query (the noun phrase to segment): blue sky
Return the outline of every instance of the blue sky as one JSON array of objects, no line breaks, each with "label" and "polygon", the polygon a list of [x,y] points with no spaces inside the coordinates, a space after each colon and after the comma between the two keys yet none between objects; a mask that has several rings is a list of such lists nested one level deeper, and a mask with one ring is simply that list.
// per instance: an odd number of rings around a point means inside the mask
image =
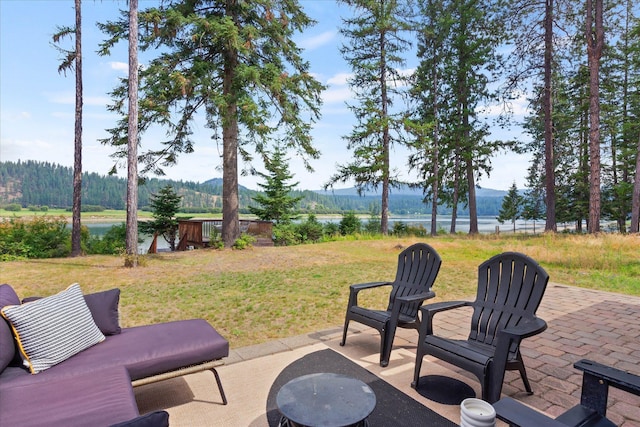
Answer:
[{"label": "blue sky", "polygon": [[[75,81],[73,73],[58,75],[59,54],[51,45],[51,37],[59,25],[74,25],[73,0],[0,0],[0,161],[32,160],[45,161],[73,167]],[[338,32],[341,18],[350,12],[345,6],[339,6],[332,0],[301,0],[304,10],[319,23],[296,37],[296,43],[305,49],[305,54],[317,79],[329,87],[323,95],[322,119],[313,130],[314,144],[322,152],[321,159],[312,161],[315,173],[305,171],[301,160],[293,157],[289,164],[300,189],[320,189],[333,173],[337,163],[343,163],[352,158],[342,137],[350,133],[354,119],[344,103],[351,98],[346,80],[351,70],[338,52],[343,42]],[[110,100],[108,93],[127,72],[127,47],[124,43],[112,52],[111,57],[99,57],[95,52],[99,43],[105,38],[94,23],[116,18],[119,9],[128,9],[128,3],[123,0],[84,0],[83,5],[83,69],[84,75],[83,168],[85,172],[107,173],[112,165],[111,148],[100,144],[97,140],[107,135],[105,129],[112,127],[118,118],[105,109]],[[195,152],[181,157],[177,165],[166,169],[166,178],[200,182],[220,176],[220,149],[210,138],[210,130],[201,125],[194,128]],[[493,160],[494,168],[490,178],[483,178],[479,183],[482,187],[506,190],[515,181],[519,189],[524,187],[528,156],[502,153]],[[406,151],[396,148],[392,153],[394,166],[401,171],[406,171]],[[240,177],[240,184],[256,190],[258,177]],[[153,144],[153,134],[142,138],[142,145]],[[138,0],[141,9],[156,2],[152,0]],[[408,58],[407,69],[415,67],[418,58]],[[351,184],[338,184],[336,188],[349,187]],[[523,106],[516,105],[517,112],[523,112]],[[121,170],[118,176],[126,176],[126,170]],[[72,46],[69,38],[65,46]]]}]

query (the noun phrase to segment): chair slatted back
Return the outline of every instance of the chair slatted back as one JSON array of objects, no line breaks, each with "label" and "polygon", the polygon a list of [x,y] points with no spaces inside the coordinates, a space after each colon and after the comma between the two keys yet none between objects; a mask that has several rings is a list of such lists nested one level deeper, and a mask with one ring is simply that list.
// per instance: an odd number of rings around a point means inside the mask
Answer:
[{"label": "chair slatted back", "polygon": [[[476,299],[473,303],[473,311],[469,340],[480,342],[484,344],[495,346],[497,332],[507,327],[516,326],[525,320],[534,318],[543,296],[549,279],[547,272],[535,261],[526,255],[515,252],[506,252],[495,256],[481,264],[478,271],[478,287]],[[515,352],[517,348],[511,348],[510,352]]]},{"label": "chair slatted back", "polygon": [[[434,283],[442,263],[441,258],[437,252],[429,245],[422,243],[417,243],[407,248],[400,253],[398,257],[398,265],[395,279],[393,283],[393,288],[390,294],[388,309],[390,312],[393,308],[394,302],[397,297],[408,296],[429,291]],[[417,316],[421,303],[415,303],[413,304],[406,304],[401,307],[400,314],[414,318]]]}]

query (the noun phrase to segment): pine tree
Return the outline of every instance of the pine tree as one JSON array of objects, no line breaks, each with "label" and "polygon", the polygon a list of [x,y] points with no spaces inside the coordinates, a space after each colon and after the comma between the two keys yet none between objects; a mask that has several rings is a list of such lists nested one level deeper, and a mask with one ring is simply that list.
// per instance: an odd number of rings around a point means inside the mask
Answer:
[{"label": "pine tree", "polygon": [[[482,107],[494,101],[497,94],[491,87],[502,71],[498,48],[504,35],[498,7],[500,2],[482,2],[475,0],[457,0],[435,1],[421,0],[422,8],[425,15],[417,28],[421,61],[413,83],[412,94],[418,105],[414,120],[422,125],[433,124],[430,138],[432,145],[423,155],[415,157],[412,166],[420,171],[432,184],[431,194],[436,193],[438,198],[452,208],[451,234],[455,232],[459,204],[468,203],[470,222],[469,234],[478,233],[477,203],[475,191],[477,178],[491,171],[490,157],[497,151],[510,145],[507,141],[489,141],[489,124],[479,112]],[[423,133],[425,128],[417,127]],[[437,170],[433,163],[438,163]],[[439,181],[440,185],[433,187]]]},{"label": "pine tree", "polygon": [[417,26],[417,53],[421,60],[413,77],[412,85],[409,93],[414,105],[406,122],[407,131],[414,137],[409,146],[413,149],[409,159],[409,165],[412,169],[417,170],[420,181],[417,185],[423,189],[425,203],[431,200],[431,223],[430,232],[433,237],[437,234],[437,210],[440,197],[441,171],[440,164],[443,159],[441,147],[441,134],[443,126],[442,110],[446,111],[445,102],[446,89],[441,83],[445,69],[445,62],[441,60],[448,50],[447,42],[452,21],[446,2],[438,0],[420,0],[421,19]]},{"label": "pine tree", "polygon": [[397,185],[397,179],[392,174],[390,163],[390,150],[393,144],[399,140],[398,132],[403,128],[403,116],[392,113],[393,100],[404,80],[398,69],[406,63],[402,55],[411,46],[407,38],[410,25],[408,21],[409,11],[404,0],[340,0],[355,9],[355,16],[345,20],[341,33],[346,36],[349,43],[341,48],[341,52],[351,67],[354,74],[349,83],[357,101],[357,105],[349,105],[358,120],[351,134],[345,137],[354,158],[350,163],[339,165],[336,174],[330,178],[330,183],[343,182],[353,179],[360,195],[369,189],[381,188],[381,232],[388,235],[389,199],[390,187]]},{"label": "pine tree", "polygon": [[266,181],[257,185],[263,189],[263,194],[259,194],[251,198],[260,206],[249,206],[249,211],[261,220],[274,221],[278,224],[286,224],[297,218],[295,209],[299,201],[304,198],[301,196],[295,197],[290,194],[298,184],[297,182],[292,184],[288,183],[293,177],[288,168],[288,161],[282,148],[278,144],[271,156],[265,155],[265,167],[269,174],[258,172],[255,173]]},{"label": "pine tree", "polygon": [[[163,174],[163,166],[174,165],[181,154],[193,152],[192,123],[203,113],[214,138],[222,143],[223,197],[223,215],[222,236],[225,246],[230,247],[240,235],[239,222],[238,157],[250,162],[250,145],[260,156],[273,138],[284,141],[287,147],[295,149],[306,163],[309,158],[318,158],[319,152],[312,146],[310,128],[320,115],[320,94],[324,87],[310,74],[308,62],[303,59],[292,37],[314,23],[295,0],[266,0],[258,2],[248,2],[233,0],[182,0],[159,5],[139,12],[140,50],[158,53],[140,73],[139,128],[141,132],[153,125],[162,125],[170,136],[159,150],[149,149],[139,156],[143,164],[142,174],[150,173]],[[114,103],[110,108],[124,117],[102,142],[115,146],[119,155],[125,156],[127,122],[125,109],[126,81],[112,92]],[[114,44],[128,35],[128,19],[122,18],[118,21],[99,25],[109,37],[102,45],[100,52],[106,55]]]},{"label": "pine tree", "polygon": [[180,208],[182,198],[176,193],[171,185],[167,185],[161,189],[158,193],[151,195],[150,204],[152,211],[153,220],[149,221],[140,222],[138,227],[141,233],[148,234],[156,234],[160,235],[169,243],[171,251],[175,251],[178,228],[178,222],[176,215]]},{"label": "pine tree", "polygon": [[499,216],[496,218],[501,224],[507,221],[511,221],[513,225],[513,231],[515,234],[516,228],[516,220],[520,218],[522,213],[522,196],[519,194],[515,181],[509,189],[507,194],[504,198],[499,212]]}]

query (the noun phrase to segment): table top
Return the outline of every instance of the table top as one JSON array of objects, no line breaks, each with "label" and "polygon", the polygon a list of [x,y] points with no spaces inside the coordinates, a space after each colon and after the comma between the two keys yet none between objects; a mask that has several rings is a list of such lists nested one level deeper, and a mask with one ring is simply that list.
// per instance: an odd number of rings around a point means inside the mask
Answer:
[{"label": "table top", "polygon": [[286,383],[279,391],[276,399],[278,407],[283,416],[297,424],[306,426],[327,427],[337,427],[353,425],[365,419],[374,410],[376,403],[376,397],[372,389],[365,383],[359,380],[342,375],[331,373],[321,373],[302,376]]}]

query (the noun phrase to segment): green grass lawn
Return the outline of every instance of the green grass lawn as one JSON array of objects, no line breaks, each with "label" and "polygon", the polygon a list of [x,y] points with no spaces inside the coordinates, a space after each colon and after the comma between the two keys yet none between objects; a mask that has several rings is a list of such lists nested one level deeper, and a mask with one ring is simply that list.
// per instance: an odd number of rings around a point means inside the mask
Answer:
[{"label": "green grass lawn", "polygon": [[[254,344],[342,325],[350,283],[394,279],[398,253],[402,248],[421,240],[433,246],[442,255],[443,263],[435,287],[436,301],[470,297],[475,293],[477,266],[489,257],[504,251],[520,251],[536,259],[549,273],[553,282],[640,296],[640,240],[639,236],[603,235],[596,237],[558,234],[530,236],[482,235],[471,237],[461,235],[430,238],[383,238],[375,240],[351,240],[287,247],[257,247],[244,250],[201,250],[145,256],[141,268],[125,269],[123,257],[114,256],[93,256],[74,258],[0,262],[0,282],[12,284],[21,297],[34,295],[45,296],[53,294],[76,282],[88,293],[117,287],[121,289],[121,325],[128,326],[197,317],[205,318],[236,347]],[[386,291],[377,290],[360,299],[360,303],[385,308]]]}]

